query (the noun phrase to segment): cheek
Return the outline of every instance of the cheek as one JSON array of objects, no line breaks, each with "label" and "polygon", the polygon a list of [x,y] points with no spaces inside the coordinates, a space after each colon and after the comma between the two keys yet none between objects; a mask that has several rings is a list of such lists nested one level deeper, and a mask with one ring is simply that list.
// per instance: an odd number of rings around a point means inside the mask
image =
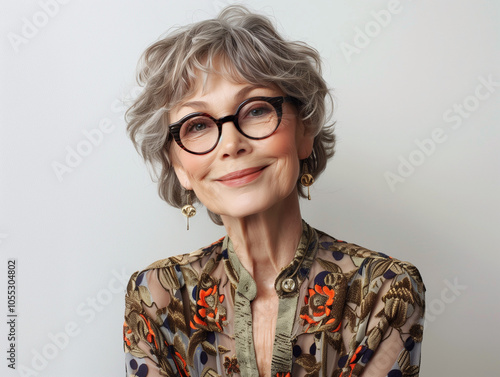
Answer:
[{"label": "cheek", "polygon": [[277,157],[281,157],[293,160],[298,159],[299,161],[297,148],[296,144],[295,129],[293,124],[283,124],[283,129],[278,129],[278,132],[268,139],[265,140],[269,142],[266,148],[270,151]]},{"label": "cheek", "polygon": [[274,152],[273,153],[274,157],[277,158],[278,164],[278,173],[283,183],[288,182],[295,183],[297,179],[300,169],[300,164],[294,134],[292,133],[284,133],[281,135],[275,135],[279,137],[269,139],[269,144],[265,147]]},{"label": "cheek", "polygon": [[178,178],[183,186],[188,186],[186,180],[189,181],[190,186],[196,186],[197,182],[206,175],[211,163],[210,157],[204,156],[199,156],[188,153],[176,146],[174,150],[171,151],[170,157]]},{"label": "cheek", "polygon": [[209,170],[211,166],[212,161],[206,157],[193,155],[185,159],[183,165],[185,169],[188,176],[194,180],[198,180],[202,179],[207,175]]},{"label": "cheek", "polygon": [[271,145],[268,147],[275,152],[277,156],[293,154],[294,150],[294,141],[290,138],[277,138],[273,140],[271,140]]}]

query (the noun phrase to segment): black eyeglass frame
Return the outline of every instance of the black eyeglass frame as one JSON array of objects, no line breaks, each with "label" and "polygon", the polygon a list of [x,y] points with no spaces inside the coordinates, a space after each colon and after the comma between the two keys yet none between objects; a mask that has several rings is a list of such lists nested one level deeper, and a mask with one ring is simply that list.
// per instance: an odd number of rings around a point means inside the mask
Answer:
[{"label": "black eyeglass frame", "polygon": [[[285,96],[271,97],[260,96],[247,99],[240,104],[234,114],[225,116],[221,118],[217,119],[207,113],[201,112],[190,113],[178,121],[168,126],[170,133],[180,148],[191,154],[200,155],[208,154],[216,148],[220,140],[222,132],[222,125],[228,122],[232,122],[240,133],[246,137],[253,140],[261,140],[269,137],[275,133],[281,122],[283,112],[282,111],[282,104],[285,102],[291,102],[296,104],[300,102],[298,99],[290,96]],[[261,137],[253,137],[245,134],[238,124],[238,116],[241,109],[249,103],[256,101],[263,101],[267,102],[273,106],[278,116],[278,121],[276,127],[268,135]],[[180,138],[180,130],[183,124],[193,117],[205,116],[215,122],[218,128],[218,136],[216,142],[213,147],[206,151],[202,152],[194,152],[186,148],[183,144]],[[170,135],[167,141],[170,141]]]}]

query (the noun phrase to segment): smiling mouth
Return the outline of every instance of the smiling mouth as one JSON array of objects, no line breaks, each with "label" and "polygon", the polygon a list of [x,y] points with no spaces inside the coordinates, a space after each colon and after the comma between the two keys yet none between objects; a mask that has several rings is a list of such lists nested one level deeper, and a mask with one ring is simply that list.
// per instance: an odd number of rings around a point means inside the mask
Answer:
[{"label": "smiling mouth", "polygon": [[217,179],[217,181],[229,186],[239,186],[250,182],[254,180],[259,177],[261,173],[267,166],[262,166],[260,167],[250,168],[241,170],[227,174]]}]

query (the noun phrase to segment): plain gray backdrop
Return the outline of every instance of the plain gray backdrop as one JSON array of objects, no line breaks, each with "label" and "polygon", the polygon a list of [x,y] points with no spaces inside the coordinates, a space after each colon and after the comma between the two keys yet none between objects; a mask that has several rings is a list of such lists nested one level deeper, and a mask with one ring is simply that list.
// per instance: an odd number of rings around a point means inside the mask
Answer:
[{"label": "plain gray backdrop", "polygon": [[[312,225],[336,237],[416,264],[427,286],[427,320],[423,342],[422,376],[454,376],[493,375],[497,361],[498,339],[498,271],[500,163],[498,152],[500,111],[499,2],[486,0],[396,1],[343,1],[253,0],[250,8],[274,17],[281,32],[289,38],[304,41],[318,49],[324,60],[324,74],[336,97],[337,153],[311,191],[312,201],[302,201],[303,217]],[[191,221],[191,231],[186,231],[184,217],[157,198],[156,187],[125,133],[123,101],[136,95],[135,68],[141,52],[169,28],[215,16],[229,1],[186,1],[146,0],[70,1],[2,1],[0,16],[2,33],[0,164],[0,314],[0,350],[7,350],[7,259],[17,259],[16,335],[18,371],[8,369],[6,357],[1,357],[1,376],[123,376],[122,330],[125,286],[129,275],[158,259],[194,250],[224,236],[224,229],[211,224],[202,207]]]}]

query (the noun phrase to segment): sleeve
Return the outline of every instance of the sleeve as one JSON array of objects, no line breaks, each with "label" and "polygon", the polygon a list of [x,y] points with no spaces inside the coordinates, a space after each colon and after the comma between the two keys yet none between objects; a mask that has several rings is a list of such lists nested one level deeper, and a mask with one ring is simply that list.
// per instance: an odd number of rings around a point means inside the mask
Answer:
[{"label": "sleeve", "polygon": [[411,264],[390,259],[388,260],[376,260],[372,263],[367,263],[361,276],[353,283],[355,294],[350,294],[350,301],[357,301],[357,307],[347,309],[353,318],[352,323],[356,323],[341,377],[398,377],[407,376],[418,377],[420,370],[421,345],[423,334],[425,303],[424,299],[425,289],[418,270]]},{"label": "sleeve", "polygon": [[155,270],[147,270],[142,272],[137,272],[132,275],[128,284],[125,300],[125,320],[123,330],[123,335],[127,377],[184,376],[186,366],[181,352],[177,352],[174,342],[175,336],[170,330],[168,324],[168,304],[172,301],[169,296],[170,292],[164,289],[158,278],[159,272]]}]

